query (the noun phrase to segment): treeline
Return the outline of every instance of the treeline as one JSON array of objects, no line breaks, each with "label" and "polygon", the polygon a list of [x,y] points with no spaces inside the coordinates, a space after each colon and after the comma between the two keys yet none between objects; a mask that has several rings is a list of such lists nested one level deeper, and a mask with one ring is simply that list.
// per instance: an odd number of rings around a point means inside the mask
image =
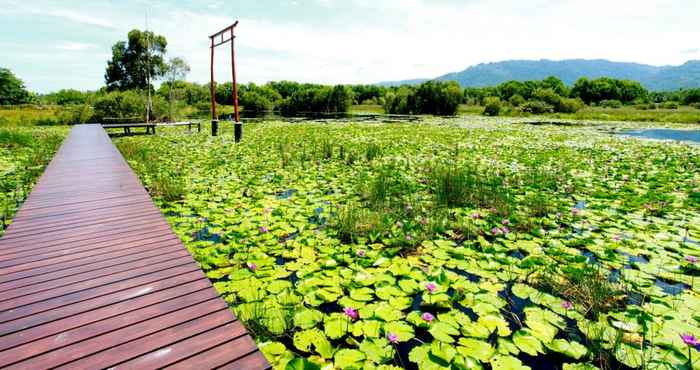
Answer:
[{"label": "treeline", "polygon": [[700,89],[690,89],[673,92],[651,92],[645,89],[640,83],[635,81],[615,79],[603,77],[595,79],[581,78],[570,88],[556,77],[549,77],[540,81],[509,81],[493,87],[477,88],[466,88],[464,92],[466,104],[484,106],[484,115],[498,115],[503,109],[508,109],[526,113],[573,113],[586,106],[598,106],[612,108],[617,108],[627,105],[633,105],[641,109],[669,108],[674,109],[681,105],[689,105],[700,108]]}]

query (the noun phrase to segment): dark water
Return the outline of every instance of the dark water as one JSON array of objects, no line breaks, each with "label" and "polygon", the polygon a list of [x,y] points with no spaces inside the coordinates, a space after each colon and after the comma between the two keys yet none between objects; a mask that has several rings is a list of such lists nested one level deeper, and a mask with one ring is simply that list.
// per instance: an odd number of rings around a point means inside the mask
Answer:
[{"label": "dark water", "polygon": [[[292,116],[285,116],[278,113],[280,112],[240,112],[241,122],[285,121],[295,122],[304,121],[333,120],[366,121],[371,122],[411,122],[421,120],[421,117],[413,115],[379,114],[373,113],[324,113],[304,112],[296,114]],[[225,121],[233,121],[233,114],[219,116],[219,119]],[[206,114],[201,117],[206,118]]]},{"label": "dark water", "polygon": [[642,138],[664,140],[687,141],[689,142],[700,143],[700,130],[685,130],[663,129],[646,129],[644,130],[634,130],[626,131],[622,133],[624,135]]}]

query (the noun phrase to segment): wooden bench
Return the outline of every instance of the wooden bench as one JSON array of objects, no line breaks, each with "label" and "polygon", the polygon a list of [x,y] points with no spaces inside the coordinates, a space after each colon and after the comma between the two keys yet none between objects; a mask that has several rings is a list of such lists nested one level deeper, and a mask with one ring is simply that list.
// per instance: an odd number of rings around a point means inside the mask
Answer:
[{"label": "wooden bench", "polygon": [[105,123],[101,124],[104,129],[119,128],[124,128],[124,134],[127,135],[131,134],[131,128],[146,128],[146,134],[156,134],[156,127],[168,127],[187,126],[189,131],[191,131],[193,125],[197,125],[198,132],[201,132],[201,122],[184,122],[162,123],[157,123],[116,123],[115,124],[109,123]]}]

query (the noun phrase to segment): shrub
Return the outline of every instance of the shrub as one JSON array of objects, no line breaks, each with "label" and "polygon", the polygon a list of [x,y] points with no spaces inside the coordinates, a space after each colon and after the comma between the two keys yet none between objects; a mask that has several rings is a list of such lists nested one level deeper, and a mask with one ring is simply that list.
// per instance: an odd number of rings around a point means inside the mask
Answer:
[{"label": "shrub", "polygon": [[555,107],[555,111],[562,113],[575,113],[580,110],[584,107],[584,102],[577,98],[575,99],[569,98],[563,98],[559,101],[559,105]]},{"label": "shrub", "polygon": [[502,103],[499,97],[487,97],[484,102],[484,109],[483,114],[489,116],[498,116],[500,113],[502,107]]},{"label": "shrub", "polygon": [[694,103],[690,105],[692,106],[691,107],[695,108],[696,109],[700,109],[700,103]]},{"label": "shrub", "polygon": [[609,100],[604,100],[600,101],[599,105],[600,107],[609,108],[620,108],[622,107],[622,103],[618,100],[613,99]]},{"label": "shrub", "polygon": [[[95,101],[94,106],[94,121],[98,122],[102,122],[107,118],[126,118],[138,120],[145,120],[146,112],[147,97],[145,93],[137,91],[124,91],[122,92],[116,91],[99,96]],[[152,95],[152,105],[151,120],[158,120],[168,115],[168,106],[166,101],[159,95]]]},{"label": "shrub", "polygon": [[259,112],[270,111],[273,107],[273,103],[265,97],[260,94],[256,92],[247,92],[241,95],[240,102],[239,102],[243,107],[245,111],[254,112]]},{"label": "shrub", "polygon": [[553,113],[554,111],[554,107],[546,102],[538,100],[529,101],[524,104],[520,107],[521,111],[528,113],[536,114]]},{"label": "shrub", "polygon": [[525,98],[522,97],[524,96],[517,94],[515,94],[509,99],[509,103],[513,106],[515,107],[519,107],[520,106],[526,102]]},{"label": "shrub", "polygon": [[677,109],[679,108],[679,104],[677,102],[671,101],[667,101],[669,102],[662,103],[661,106],[662,109]]},{"label": "shrub", "polygon": [[456,114],[459,105],[463,100],[463,94],[461,88],[456,83],[452,82],[448,83],[435,81],[428,81],[414,88],[404,86],[394,92],[387,93],[385,100],[384,109],[386,113],[393,114],[422,114],[445,115],[452,115]]}]

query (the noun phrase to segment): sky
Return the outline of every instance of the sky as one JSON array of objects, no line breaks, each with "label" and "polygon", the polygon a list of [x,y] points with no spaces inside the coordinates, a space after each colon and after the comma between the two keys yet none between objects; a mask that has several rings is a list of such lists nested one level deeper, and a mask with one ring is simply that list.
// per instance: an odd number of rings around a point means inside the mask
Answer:
[{"label": "sky", "polygon": [[[291,80],[329,84],[344,83],[374,83],[382,81],[435,77],[480,63],[514,59],[603,59],[659,65],[679,65],[690,59],[700,59],[700,0],[341,0],[0,0],[0,67],[9,68],[22,79],[30,90],[44,93],[64,88],[97,89],[104,85],[104,71],[114,43],[125,39],[129,30],[146,26],[147,12],[149,29],[168,38],[168,57],[182,57],[192,66],[187,80],[203,83],[209,80],[209,35],[238,20],[236,47],[237,74],[240,82],[262,83],[273,80]],[[217,82],[230,81],[230,50],[218,47],[215,67]]]}]

